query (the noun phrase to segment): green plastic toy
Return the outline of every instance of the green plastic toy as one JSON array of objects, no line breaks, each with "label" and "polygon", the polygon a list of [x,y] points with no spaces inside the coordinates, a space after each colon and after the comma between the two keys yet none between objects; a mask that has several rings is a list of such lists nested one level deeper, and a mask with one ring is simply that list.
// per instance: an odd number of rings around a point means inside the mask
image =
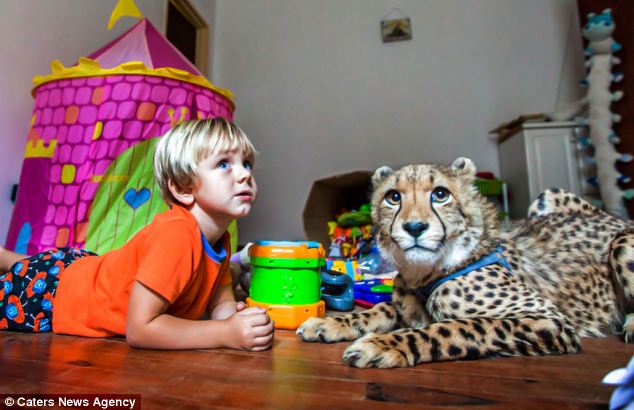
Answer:
[{"label": "green plastic toy", "polygon": [[247,300],[247,305],[264,307],[275,323],[275,328],[295,329],[308,318],[314,316],[325,317],[325,303],[320,299],[321,277],[321,269],[325,264],[325,252],[321,244],[316,242],[268,241],[256,241],[249,250],[249,254],[251,267],[250,296]]}]

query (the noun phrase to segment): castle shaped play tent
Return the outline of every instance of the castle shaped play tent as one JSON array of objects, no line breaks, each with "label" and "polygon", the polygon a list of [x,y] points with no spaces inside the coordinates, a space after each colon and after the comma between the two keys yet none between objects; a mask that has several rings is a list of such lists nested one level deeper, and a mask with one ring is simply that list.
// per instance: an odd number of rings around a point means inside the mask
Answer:
[{"label": "castle shaped play tent", "polygon": [[234,108],[229,91],[215,88],[147,19],[143,18],[124,34],[71,67],[65,67],[57,60],[51,64],[52,72],[45,76],[37,76],[33,79],[35,104],[26,146],[16,202],[6,242],[7,248],[32,255],[45,249],[69,246],[88,249],[100,253],[120,246],[142,227],[151,221],[155,214],[167,209],[153,178],[152,161],[154,147],[159,138],[179,121],[192,118],[224,117],[231,120]]}]

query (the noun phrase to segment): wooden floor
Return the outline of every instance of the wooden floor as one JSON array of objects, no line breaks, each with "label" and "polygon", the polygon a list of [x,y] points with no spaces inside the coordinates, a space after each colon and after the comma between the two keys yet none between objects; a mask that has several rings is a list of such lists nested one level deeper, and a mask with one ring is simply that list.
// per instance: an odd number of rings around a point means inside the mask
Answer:
[{"label": "wooden floor", "polygon": [[407,369],[352,369],[341,363],[341,355],[347,343],[326,345],[301,343],[293,332],[277,330],[275,346],[267,352],[253,353],[228,350],[168,352],[131,349],[123,339],[96,339],[46,334],[40,335],[0,332],[0,394],[63,393],[140,393],[143,408],[212,408],[329,409],[418,408],[475,406],[479,409],[606,408],[613,387],[600,384],[603,376],[612,369],[624,367],[634,352],[634,346],[622,343],[616,337],[582,340],[583,352],[576,355],[531,358],[525,357],[426,364]]}]

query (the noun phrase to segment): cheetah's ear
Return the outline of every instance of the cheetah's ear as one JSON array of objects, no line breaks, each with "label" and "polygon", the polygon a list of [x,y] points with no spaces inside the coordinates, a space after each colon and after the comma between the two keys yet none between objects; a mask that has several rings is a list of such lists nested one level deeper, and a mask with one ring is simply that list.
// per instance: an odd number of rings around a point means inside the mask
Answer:
[{"label": "cheetah's ear", "polygon": [[390,176],[394,172],[393,169],[387,166],[382,166],[376,170],[372,177],[372,185],[375,187],[381,183],[384,179]]},{"label": "cheetah's ear", "polygon": [[474,177],[476,172],[476,167],[472,160],[464,157],[459,157],[453,162],[451,167],[453,171],[456,175],[465,175],[470,177]]}]

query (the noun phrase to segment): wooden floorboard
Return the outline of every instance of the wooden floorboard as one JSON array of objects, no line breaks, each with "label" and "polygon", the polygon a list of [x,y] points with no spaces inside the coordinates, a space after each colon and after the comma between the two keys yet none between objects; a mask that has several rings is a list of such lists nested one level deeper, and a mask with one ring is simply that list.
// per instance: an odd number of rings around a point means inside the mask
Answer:
[{"label": "wooden floorboard", "polygon": [[141,394],[143,408],[211,408],[278,409],[283,408],[302,409],[445,408],[476,407],[480,409],[538,408],[546,409],[606,408],[613,387],[600,384],[603,376],[611,370],[625,365],[634,353],[634,346],[624,344],[615,337],[582,340],[582,353],[562,356],[503,358],[484,360],[425,364],[406,369],[354,369],[342,364],[341,357],[347,343],[325,345],[300,342],[293,332],[277,330],[275,346],[267,352],[253,353],[223,349],[168,352],[132,349],[121,339],[95,339],[47,334],[40,335],[0,332],[0,394]]}]

